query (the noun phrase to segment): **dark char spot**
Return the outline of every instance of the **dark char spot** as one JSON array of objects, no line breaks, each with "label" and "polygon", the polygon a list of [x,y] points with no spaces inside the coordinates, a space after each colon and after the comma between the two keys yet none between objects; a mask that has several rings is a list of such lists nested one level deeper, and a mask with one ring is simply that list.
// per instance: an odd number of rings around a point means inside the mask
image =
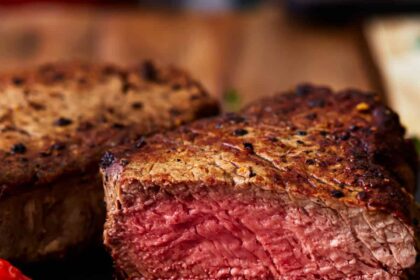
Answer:
[{"label": "dark char spot", "polygon": [[140,72],[142,76],[145,80],[152,81],[157,81],[158,79],[158,72],[154,64],[150,61],[145,61],[142,65],[140,69]]},{"label": "dark char spot", "polygon": [[254,152],[254,148],[252,143],[246,142],[243,143],[245,149],[249,152],[252,153]]},{"label": "dark char spot", "polygon": [[12,78],[12,82],[14,85],[19,86],[23,85],[25,81],[24,80],[23,78],[16,76]]},{"label": "dark char spot", "polygon": [[233,113],[227,113],[226,116],[227,121],[231,122],[232,123],[240,123],[245,121],[245,118],[237,114]]},{"label": "dark char spot", "polygon": [[24,154],[27,150],[26,146],[25,145],[21,143],[16,143],[18,144],[13,145],[11,149],[11,152],[14,154]]},{"label": "dark char spot", "polygon": [[169,112],[171,116],[176,116],[174,117],[181,115],[181,111],[179,109],[175,108],[170,108]]},{"label": "dark char spot", "polygon": [[306,84],[301,84],[296,87],[296,95],[299,96],[304,96],[308,95],[311,91],[312,87],[310,85]]},{"label": "dark char spot", "polygon": [[104,169],[112,165],[116,158],[115,157],[111,152],[107,151],[103,156],[100,162],[100,168]]},{"label": "dark char spot", "polygon": [[351,125],[349,128],[349,130],[353,132],[358,130],[360,127],[356,125]]},{"label": "dark char spot", "polygon": [[130,160],[124,158],[120,160],[120,163],[123,167],[124,166],[128,165],[129,161]]},{"label": "dark char spot", "polygon": [[233,131],[233,135],[238,136],[243,136],[249,133],[248,132],[246,129],[237,129]]},{"label": "dark char spot", "polygon": [[317,114],[315,113],[310,113],[306,115],[305,118],[312,121],[316,119],[317,118]]},{"label": "dark char spot", "polygon": [[61,117],[55,121],[54,124],[54,125],[59,126],[67,126],[71,124],[72,124],[72,120],[67,118]]},{"label": "dark char spot", "polygon": [[302,136],[306,136],[307,134],[307,132],[305,131],[300,130],[296,132],[297,135]]},{"label": "dark char spot", "polygon": [[131,106],[133,109],[139,109],[143,108],[143,103],[141,102],[133,102]]},{"label": "dark char spot", "polygon": [[358,193],[357,196],[358,199],[363,201],[367,200],[368,196],[366,192],[362,191]]},{"label": "dark char spot", "polygon": [[122,129],[126,127],[124,124],[118,123],[114,123],[112,126],[112,128],[118,129]]},{"label": "dark char spot", "polygon": [[309,165],[314,165],[315,164],[315,160],[313,159],[308,159],[304,162]]},{"label": "dark char spot", "polygon": [[51,150],[60,151],[65,149],[66,147],[66,145],[64,143],[58,142],[56,143],[51,146]]},{"label": "dark char spot", "polygon": [[331,192],[331,196],[335,198],[340,198],[344,197],[344,193],[342,191],[338,190],[334,190],[332,191]]},{"label": "dark char spot", "polygon": [[317,107],[324,107],[325,105],[325,100],[323,99],[312,99],[308,101],[308,106],[312,108]]},{"label": "dark char spot", "polygon": [[249,173],[249,178],[255,177],[256,175],[256,173],[252,170],[254,169],[250,168]]},{"label": "dark char spot", "polygon": [[146,145],[145,137],[143,136],[141,136],[137,141],[136,139],[135,146],[135,147],[139,149],[140,148],[141,148]]},{"label": "dark char spot", "polygon": [[344,133],[340,135],[340,139],[344,141],[348,140],[350,138],[350,134],[347,132]]}]

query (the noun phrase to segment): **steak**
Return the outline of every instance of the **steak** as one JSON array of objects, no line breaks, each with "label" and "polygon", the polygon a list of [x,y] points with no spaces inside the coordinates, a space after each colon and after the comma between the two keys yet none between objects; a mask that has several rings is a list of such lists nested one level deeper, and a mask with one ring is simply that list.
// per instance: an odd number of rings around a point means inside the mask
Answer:
[{"label": "steak", "polygon": [[124,69],[109,65],[97,65],[78,63],[48,64],[32,70],[0,75],[0,157],[2,162],[0,169],[0,257],[21,262],[30,262],[65,255],[72,251],[81,250],[93,242],[100,243],[105,215],[104,195],[98,166],[101,156],[106,150],[116,145],[134,141],[140,145],[144,135],[174,127],[197,118],[216,114],[218,110],[216,102],[202,89],[201,85],[180,70],[170,67],[165,67],[147,61],[136,66]]},{"label": "steak", "polygon": [[397,115],[381,103],[376,96],[350,90],[334,93],[327,88],[302,85],[294,91],[268,98],[250,105],[238,114],[229,114],[183,126],[175,131],[159,134],[147,139],[141,148],[120,148],[113,151],[113,160],[102,168],[107,207],[107,218],[103,239],[124,279],[403,279],[413,270],[418,252],[418,215],[413,198],[415,180],[416,156],[412,143],[406,140]]}]

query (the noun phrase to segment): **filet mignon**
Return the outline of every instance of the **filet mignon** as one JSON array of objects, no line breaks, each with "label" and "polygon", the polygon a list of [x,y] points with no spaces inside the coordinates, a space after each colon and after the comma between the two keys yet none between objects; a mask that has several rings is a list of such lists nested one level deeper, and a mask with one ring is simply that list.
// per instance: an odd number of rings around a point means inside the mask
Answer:
[{"label": "filet mignon", "polygon": [[414,147],[404,137],[404,130],[399,123],[397,115],[378,101],[377,97],[351,90],[334,93],[325,88],[304,85],[291,92],[279,95],[254,103],[240,113],[199,121],[170,132],[153,136],[140,148],[115,150],[112,161],[102,168],[107,206],[107,218],[104,235],[105,243],[113,257],[117,268],[126,279],[400,279],[409,274],[416,262],[418,238],[416,212],[412,194],[414,190],[416,159]]},{"label": "filet mignon", "polygon": [[80,63],[45,65],[33,70],[0,75],[0,156],[1,160],[0,171],[0,257],[21,262],[37,261],[43,258],[61,256],[95,240],[100,244],[105,216],[105,205],[103,201],[103,190],[98,169],[99,160],[106,150],[118,144],[133,141],[141,142],[142,136],[176,126],[200,117],[217,113],[217,103],[206,94],[199,84],[182,71],[169,67],[163,67],[150,62],[145,62],[126,70],[110,65],[92,65]]}]

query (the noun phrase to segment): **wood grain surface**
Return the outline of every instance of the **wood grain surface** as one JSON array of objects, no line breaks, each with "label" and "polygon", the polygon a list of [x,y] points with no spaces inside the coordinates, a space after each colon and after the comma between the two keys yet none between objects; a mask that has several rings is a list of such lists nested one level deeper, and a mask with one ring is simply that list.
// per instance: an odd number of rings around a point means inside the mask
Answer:
[{"label": "wood grain surface", "polygon": [[1,22],[0,27],[0,70],[23,67],[51,61],[76,59],[90,61],[102,61],[129,64],[145,58],[151,58],[181,66],[192,72],[194,76],[201,80],[212,94],[219,96],[227,89],[237,89],[244,104],[258,97],[293,87],[297,83],[308,81],[319,84],[330,85],[335,88],[354,87],[376,91],[379,87],[371,76],[364,52],[358,27],[351,24],[343,25],[319,24],[295,18],[277,6],[265,5],[256,9],[238,12],[225,12],[221,14],[164,11],[114,7],[110,8],[55,6],[37,5],[5,10],[0,11]]}]

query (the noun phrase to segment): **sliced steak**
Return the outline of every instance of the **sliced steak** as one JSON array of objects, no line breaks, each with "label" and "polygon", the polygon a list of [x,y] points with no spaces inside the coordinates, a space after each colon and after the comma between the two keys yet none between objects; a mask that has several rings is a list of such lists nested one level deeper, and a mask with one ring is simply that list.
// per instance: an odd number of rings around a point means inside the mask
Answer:
[{"label": "sliced steak", "polygon": [[115,145],[134,141],[140,145],[144,135],[171,128],[192,120],[217,113],[217,103],[207,95],[199,84],[182,71],[169,67],[162,67],[147,61],[135,67],[124,69],[108,65],[68,64],[45,65],[33,70],[0,75],[0,157],[2,163],[0,167],[0,257],[21,262],[35,261],[51,256],[61,256],[95,240],[99,243],[105,219],[105,206],[103,202],[103,190],[98,170],[99,159],[104,152]]},{"label": "sliced steak", "polygon": [[104,233],[105,243],[114,258],[116,266],[127,279],[399,279],[409,274],[416,262],[418,238],[413,197],[416,162],[414,147],[404,139],[404,130],[399,123],[397,115],[383,105],[373,96],[354,91],[332,93],[329,89],[304,86],[293,92],[275,96],[253,104],[238,114],[229,114],[216,118],[196,122],[168,133],[156,135],[146,140],[145,145],[130,152],[113,151],[114,160],[102,168],[107,206],[107,220]]}]

